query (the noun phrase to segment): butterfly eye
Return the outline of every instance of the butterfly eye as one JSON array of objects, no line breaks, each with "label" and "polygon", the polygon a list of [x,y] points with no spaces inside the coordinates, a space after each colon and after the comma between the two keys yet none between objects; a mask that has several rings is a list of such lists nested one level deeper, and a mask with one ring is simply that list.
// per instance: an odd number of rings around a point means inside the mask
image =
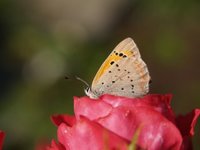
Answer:
[{"label": "butterfly eye", "polygon": [[88,95],[89,92],[90,94],[90,88],[88,87],[87,86],[84,90],[87,95]]},{"label": "butterfly eye", "polygon": [[88,88],[87,86],[85,90],[88,92],[90,90],[89,86]]}]

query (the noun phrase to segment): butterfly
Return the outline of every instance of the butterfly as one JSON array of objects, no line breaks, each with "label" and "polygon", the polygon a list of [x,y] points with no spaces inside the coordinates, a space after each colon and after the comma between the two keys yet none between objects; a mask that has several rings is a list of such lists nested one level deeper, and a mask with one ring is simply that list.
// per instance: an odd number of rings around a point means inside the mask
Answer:
[{"label": "butterfly", "polygon": [[126,38],[118,44],[107,58],[103,63],[98,71],[95,76],[92,83],[91,87],[87,87],[85,90],[86,95],[90,97],[95,99],[104,94],[108,94],[133,98],[136,97],[140,97],[148,93],[149,91],[149,87],[150,77],[148,69],[145,63],[142,59],[138,48],[132,38]]}]

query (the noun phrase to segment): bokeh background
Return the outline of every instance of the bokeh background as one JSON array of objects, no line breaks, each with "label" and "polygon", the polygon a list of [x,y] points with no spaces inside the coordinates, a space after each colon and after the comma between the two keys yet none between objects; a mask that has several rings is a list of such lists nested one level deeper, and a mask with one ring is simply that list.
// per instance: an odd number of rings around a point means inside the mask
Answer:
[{"label": "bokeh background", "polygon": [[[171,93],[174,95],[172,103],[173,108],[177,114],[184,114],[192,110],[193,108],[200,107],[200,11],[200,1],[196,0],[172,0],[164,1],[152,0],[150,1],[144,0],[49,0],[1,0],[0,3],[0,129],[7,133],[4,145],[4,150],[21,150],[34,149],[36,144],[56,138],[56,129],[50,120],[50,115],[64,113],[73,114],[73,96],[80,96],[84,95],[82,84],[75,80],[65,80],[64,76],[79,76],[90,83],[99,67],[103,61],[117,44],[126,37],[132,37],[138,45],[142,56],[148,66],[153,81],[150,88],[150,93]],[[195,149],[200,149],[199,139],[200,128],[195,128],[196,134],[194,140],[194,145]]]}]

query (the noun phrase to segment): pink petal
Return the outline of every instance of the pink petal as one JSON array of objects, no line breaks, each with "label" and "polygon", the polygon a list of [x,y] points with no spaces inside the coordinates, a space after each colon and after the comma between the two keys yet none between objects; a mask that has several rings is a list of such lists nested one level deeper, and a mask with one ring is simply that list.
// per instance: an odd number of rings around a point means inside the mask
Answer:
[{"label": "pink petal", "polygon": [[63,115],[52,115],[51,117],[51,121],[57,126],[58,126],[62,123],[65,123],[69,125],[70,126],[72,126],[75,122],[76,120],[74,116],[65,114],[61,114]]},{"label": "pink petal", "polygon": [[75,104],[75,113],[77,117],[84,116],[90,119],[99,123],[107,129],[128,140],[131,141],[136,131],[142,126],[141,132],[138,143],[142,148],[147,149],[166,149],[170,148],[176,149],[180,149],[182,141],[182,138],[180,132],[174,124],[175,117],[173,112],[170,106],[171,95],[161,95],[155,94],[153,95],[148,95],[142,98],[130,98],[108,95],[104,95],[99,98],[100,99],[94,100],[87,97],[79,98],[75,98],[74,102]]},{"label": "pink petal", "polygon": [[171,100],[172,96],[171,94],[167,94],[163,95],[159,94],[150,94],[145,96],[141,98],[129,98],[117,96],[109,95],[106,94],[106,95],[101,96],[100,99],[101,99],[107,103],[111,104],[113,107],[122,106],[139,106],[150,107],[150,108],[155,110],[159,112],[171,121],[174,122],[175,122],[175,116],[170,105]]},{"label": "pink petal", "polygon": [[97,100],[91,99],[88,97],[81,97],[83,98],[74,97],[74,110],[77,120],[79,117],[80,116],[86,116],[91,120],[93,120],[99,118],[99,117],[103,117],[109,114],[109,113],[112,109],[112,107],[108,104],[100,100]]},{"label": "pink petal", "polygon": [[182,138],[180,133],[176,126],[156,111],[148,108],[143,107],[137,107],[131,106],[133,107],[116,107],[108,116],[104,118],[100,118],[100,119],[96,121],[109,130],[110,130],[122,137],[123,137],[128,140],[131,141],[136,131],[141,128],[141,130],[139,134],[139,139],[137,144],[144,149],[153,150],[161,150],[159,149],[165,150],[170,149],[168,148],[179,150],[182,142]]},{"label": "pink petal", "polygon": [[111,132],[94,122],[92,122],[85,118],[81,117],[79,121],[76,122],[73,127],[70,127],[63,123],[59,126],[58,131],[58,138],[59,140],[63,145],[71,150],[79,150],[77,149],[86,150],[100,150],[107,149],[112,150],[116,149],[125,150],[127,149],[127,141]]},{"label": "pink petal", "polygon": [[0,150],[2,150],[4,139],[5,137],[5,133],[4,132],[0,130]]},{"label": "pink petal", "polygon": [[129,98],[117,96],[114,96],[106,94],[97,99],[98,100],[91,99],[88,97],[84,97],[80,98],[74,97],[74,109],[76,117],[79,118],[80,115],[85,116],[90,119],[93,120],[103,117],[104,117],[109,114],[112,109],[118,106],[139,106],[150,107],[150,108],[155,110],[162,114],[171,121],[175,123],[175,116],[171,108],[170,103],[172,95],[170,94],[162,95],[156,94],[148,95],[142,98]]}]

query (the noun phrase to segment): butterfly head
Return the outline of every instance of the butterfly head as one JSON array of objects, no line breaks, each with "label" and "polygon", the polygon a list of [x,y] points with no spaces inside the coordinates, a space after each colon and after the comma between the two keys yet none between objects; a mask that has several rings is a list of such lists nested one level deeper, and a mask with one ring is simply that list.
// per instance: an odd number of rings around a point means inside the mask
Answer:
[{"label": "butterfly head", "polygon": [[86,95],[93,99],[97,99],[99,97],[97,93],[93,92],[89,86],[87,86],[84,90]]}]

